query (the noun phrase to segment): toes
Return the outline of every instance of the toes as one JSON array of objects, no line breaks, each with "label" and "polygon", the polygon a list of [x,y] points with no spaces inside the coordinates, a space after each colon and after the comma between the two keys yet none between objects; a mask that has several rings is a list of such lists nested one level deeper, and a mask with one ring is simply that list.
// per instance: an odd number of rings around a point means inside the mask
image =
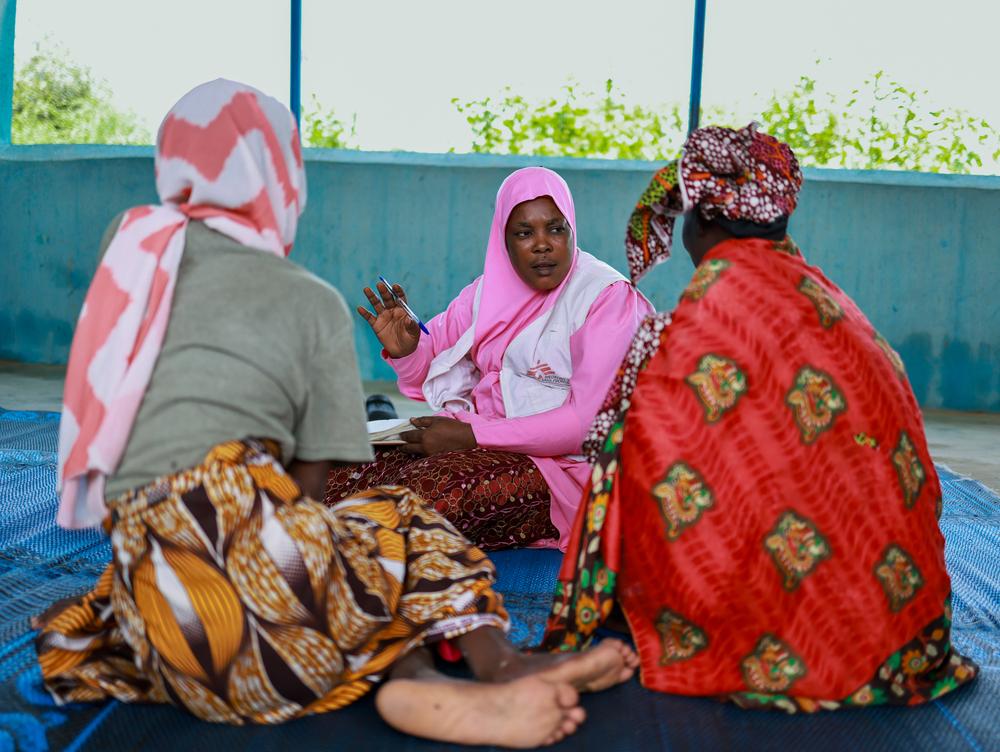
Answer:
[{"label": "toes", "polygon": [[609,642],[613,642],[624,662],[625,666],[631,669],[637,668],[639,664],[639,656],[631,646],[621,641],[612,638]]},{"label": "toes", "polygon": [[579,695],[576,689],[571,685],[566,683],[555,684],[557,704],[564,709],[576,709],[579,699]]},{"label": "toes", "polygon": [[566,713],[565,717],[575,725],[583,723],[586,718],[586,711],[580,706],[569,709]]},{"label": "toes", "polygon": [[629,649],[623,642],[614,638],[610,638],[602,641],[601,645],[607,645],[606,650],[614,655],[615,658],[623,661],[623,662],[627,660]]}]

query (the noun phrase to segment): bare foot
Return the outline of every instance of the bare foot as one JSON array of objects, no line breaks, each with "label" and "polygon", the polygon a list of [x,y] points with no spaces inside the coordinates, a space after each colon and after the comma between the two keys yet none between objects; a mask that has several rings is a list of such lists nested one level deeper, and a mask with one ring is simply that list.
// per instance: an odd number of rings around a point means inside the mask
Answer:
[{"label": "bare foot", "polygon": [[616,639],[609,640],[617,644],[625,662],[626,666],[634,670],[638,668],[640,664],[640,660],[639,656],[635,650],[625,643]]},{"label": "bare foot", "polygon": [[605,639],[597,646],[579,653],[543,654],[520,655],[494,678],[501,681],[528,675],[533,675],[548,681],[569,683],[579,691],[596,692],[624,682],[631,678],[639,664],[638,656],[629,646],[617,639]]},{"label": "bare foot", "polygon": [[535,675],[550,681],[564,681],[570,683],[580,691],[596,692],[627,681],[632,677],[638,664],[638,657],[629,646],[617,639],[605,639],[595,647],[553,664],[551,668],[541,671]]},{"label": "bare foot", "polygon": [[573,733],[585,718],[585,711],[578,706],[578,695],[571,685],[530,676],[505,683],[491,684],[453,680],[426,681],[405,679],[391,680],[380,689],[376,697],[378,713],[388,724],[405,733],[427,738],[461,744],[495,745],[514,748],[529,748],[553,744]]}]

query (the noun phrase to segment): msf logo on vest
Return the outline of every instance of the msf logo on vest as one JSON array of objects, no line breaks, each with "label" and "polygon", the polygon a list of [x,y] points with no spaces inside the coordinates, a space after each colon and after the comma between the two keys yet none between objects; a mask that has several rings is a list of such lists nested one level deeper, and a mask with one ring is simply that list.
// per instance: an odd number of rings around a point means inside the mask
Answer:
[{"label": "msf logo on vest", "polygon": [[570,379],[557,375],[553,369],[546,363],[538,362],[526,371],[526,376],[535,380],[544,385],[555,388],[565,389],[569,389],[570,385]]}]

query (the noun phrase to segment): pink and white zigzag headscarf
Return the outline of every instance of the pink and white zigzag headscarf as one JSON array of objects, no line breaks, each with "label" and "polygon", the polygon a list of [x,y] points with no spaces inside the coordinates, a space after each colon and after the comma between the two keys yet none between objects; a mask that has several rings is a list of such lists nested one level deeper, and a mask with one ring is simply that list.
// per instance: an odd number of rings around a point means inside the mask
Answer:
[{"label": "pink and white zigzag headscarf", "polygon": [[170,317],[172,299],[189,221],[195,219],[249,247],[285,256],[290,252],[307,193],[297,128],[289,110],[276,100],[248,86],[221,79],[198,86],[178,101],[161,124],[156,146],[156,184],[161,203],[128,209],[100,264],[87,293],[70,351],[59,440],[60,505],[56,521],[65,528],[98,526],[106,515],[104,500],[105,481],[119,463],[158,356]]}]

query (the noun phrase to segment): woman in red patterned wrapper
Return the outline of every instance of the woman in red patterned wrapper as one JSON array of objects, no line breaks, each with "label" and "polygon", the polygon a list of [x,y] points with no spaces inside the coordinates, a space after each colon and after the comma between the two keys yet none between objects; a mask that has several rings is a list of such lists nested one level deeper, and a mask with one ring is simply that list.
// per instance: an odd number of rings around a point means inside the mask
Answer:
[{"label": "woman in red patterned wrapper", "polygon": [[676,216],[685,214],[683,241],[697,269],[674,312],[646,318],[584,446],[596,464],[576,520],[544,643],[551,649],[576,650],[587,644],[598,625],[620,605],[639,649],[643,686],[662,692],[723,697],[746,707],[780,708],[790,712],[879,704],[919,705],[974,679],[978,669],[950,646],[950,586],[938,523],[942,494],[924,436],[922,418],[899,357],[847,295],[805,259],[785,232],[803,178],[791,149],[752,126],[738,130],[714,127],[693,131],[679,160],[657,172],[630,219],[626,244],[633,281],[669,254]]}]

